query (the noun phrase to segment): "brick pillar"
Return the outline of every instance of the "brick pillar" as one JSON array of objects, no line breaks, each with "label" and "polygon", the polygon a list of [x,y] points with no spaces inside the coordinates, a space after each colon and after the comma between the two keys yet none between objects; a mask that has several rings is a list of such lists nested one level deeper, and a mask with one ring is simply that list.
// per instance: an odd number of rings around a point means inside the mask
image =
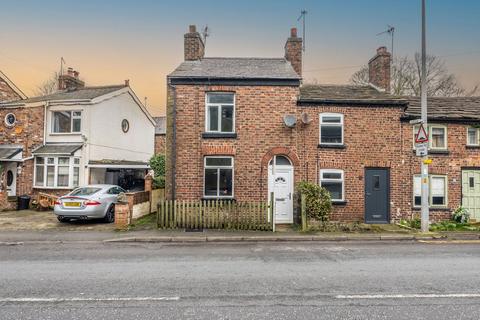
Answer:
[{"label": "brick pillar", "polygon": [[144,190],[147,191],[151,192],[152,191],[153,181],[153,177],[151,175],[147,175],[144,180]]},{"label": "brick pillar", "polygon": [[120,202],[116,204],[115,205],[115,228],[118,230],[126,230],[128,227],[130,223],[130,207],[128,202]]}]

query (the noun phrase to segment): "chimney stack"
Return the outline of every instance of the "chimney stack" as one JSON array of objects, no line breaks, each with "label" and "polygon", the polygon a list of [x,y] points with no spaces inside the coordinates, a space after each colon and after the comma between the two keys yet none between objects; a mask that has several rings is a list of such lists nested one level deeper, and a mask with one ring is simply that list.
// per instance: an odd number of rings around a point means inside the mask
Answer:
[{"label": "chimney stack", "polygon": [[380,89],[385,90],[385,92],[390,92],[391,72],[391,54],[388,52],[386,47],[383,46],[378,48],[375,57],[371,58],[368,64],[369,68],[369,83]]},{"label": "chimney stack", "polygon": [[124,82],[126,87],[130,86],[129,85],[129,79],[126,79]]},{"label": "chimney stack", "polygon": [[201,60],[204,56],[205,50],[205,46],[201,36],[199,32],[197,32],[195,25],[189,25],[189,32],[184,35],[184,61]]},{"label": "chimney stack", "polygon": [[69,67],[66,74],[59,75],[58,80],[58,90],[74,90],[85,87],[85,85],[84,81],[80,80],[79,77],[79,72],[74,70],[73,68]]},{"label": "chimney stack", "polygon": [[297,37],[297,28],[291,28],[290,36],[287,40],[285,47],[285,57],[291,64],[293,68],[301,78],[302,74],[302,38]]}]

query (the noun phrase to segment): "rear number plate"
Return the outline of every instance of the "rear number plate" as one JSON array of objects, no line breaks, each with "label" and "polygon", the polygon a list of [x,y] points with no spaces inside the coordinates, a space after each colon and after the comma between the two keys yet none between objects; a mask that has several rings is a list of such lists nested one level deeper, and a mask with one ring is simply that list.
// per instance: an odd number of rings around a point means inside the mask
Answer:
[{"label": "rear number plate", "polygon": [[65,202],[64,205],[66,207],[80,207],[81,205],[81,203],[79,202]]}]

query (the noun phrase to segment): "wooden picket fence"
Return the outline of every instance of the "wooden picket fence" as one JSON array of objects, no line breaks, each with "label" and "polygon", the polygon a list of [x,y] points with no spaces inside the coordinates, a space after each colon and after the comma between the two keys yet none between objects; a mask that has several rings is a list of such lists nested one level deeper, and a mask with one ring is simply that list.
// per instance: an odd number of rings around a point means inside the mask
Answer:
[{"label": "wooden picket fence", "polygon": [[167,229],[186,228],[184,229],[225,229],[248,230],[263,230],[267,231],[272,230],[273,212],[273,202],[269,203],[265,202],[248,202],[241,203],[229,201],[214,200],[198,201],[163,200],[158,204],[157,217],[157,224],[158,228]]}]

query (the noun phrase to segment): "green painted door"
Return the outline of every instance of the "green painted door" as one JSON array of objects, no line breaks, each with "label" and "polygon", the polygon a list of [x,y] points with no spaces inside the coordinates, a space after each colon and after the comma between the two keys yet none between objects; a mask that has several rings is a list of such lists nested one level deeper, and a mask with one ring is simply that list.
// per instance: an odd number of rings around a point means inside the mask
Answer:
[{"label": "green painted door", "polygon": [[468,210],[471,218],[480,221],[480,170],[462,170],[462,206]]}]

